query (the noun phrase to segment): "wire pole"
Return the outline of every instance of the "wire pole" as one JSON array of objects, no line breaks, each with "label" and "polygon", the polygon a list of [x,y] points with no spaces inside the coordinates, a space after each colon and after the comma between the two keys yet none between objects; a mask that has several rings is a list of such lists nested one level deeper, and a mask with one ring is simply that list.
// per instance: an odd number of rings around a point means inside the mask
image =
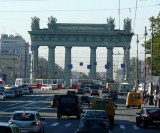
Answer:
[{"label": "wire pole", "polygon": [[144,60],[145,72],[144,85],[144,94],[146,90],[146,36],[148,35],[146,25],[145,27],[145,35],[144,33],[145,37],[145,51]]},{"label": "wire pole", "polygon": [[136,40],[137,44],[137,74],[136,72],[137,76],[137,84],[139,79],[138,70],[138,66],[139,68],[138,61],[138,45],[139,41],[138,38],[138,34],[137,36],[137,42]]}]

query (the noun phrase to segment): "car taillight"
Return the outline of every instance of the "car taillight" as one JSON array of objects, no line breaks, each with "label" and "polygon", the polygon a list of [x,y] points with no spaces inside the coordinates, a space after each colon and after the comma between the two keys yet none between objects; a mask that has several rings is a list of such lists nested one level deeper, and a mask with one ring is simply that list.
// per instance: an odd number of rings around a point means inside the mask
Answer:
[{"label": "car taillight", "polygon": [[7,122],[10,124],[14,124],[14,122],[12,121]]},{"label": "car taillight", "polygon": [[40,123],[38,120],[37,122],[33,122],[31,125],[37,126],[41,124]]}]

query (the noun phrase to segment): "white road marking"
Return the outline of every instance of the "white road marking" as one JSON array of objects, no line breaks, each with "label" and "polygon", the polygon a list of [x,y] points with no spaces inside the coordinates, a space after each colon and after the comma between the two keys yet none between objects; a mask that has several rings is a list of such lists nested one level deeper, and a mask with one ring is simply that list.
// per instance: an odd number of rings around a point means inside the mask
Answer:
[{"label": "white road marking", "polygon": [[60,123],[54,123],[49,126],[54,126],[54,127],[58,125]]},{"label": "white road marking", "polygon": [[68,123],[64,125],[66,126],[64,127],[68,127],[73,123]]},{"label": "white road marking", "polygon": [[125,126],[124,125],[120,125],[121,130],[122,129],[125,129]]},{"label": "white road marking", "polygon": [[133,125],[134,130],[135,129],[139,129],[140,128],[135,125]]}]

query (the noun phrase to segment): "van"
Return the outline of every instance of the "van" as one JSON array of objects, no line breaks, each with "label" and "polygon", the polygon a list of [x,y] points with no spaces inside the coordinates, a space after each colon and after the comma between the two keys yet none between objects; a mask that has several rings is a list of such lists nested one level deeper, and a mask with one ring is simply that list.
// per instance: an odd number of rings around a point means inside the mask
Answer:
[{"label": "van", "polygon": [[79,120],[81,115],[82,110],[82,106],[81,101],[79,97],[80,96],[72,95],[60,95],[57,101],[57,116],[58,120],[61,116],[69,116],[67,117],[72,116],[76,116]]},{"label": "van", "polygon": [[127,108],[132,107],[138,107],[140,110],[142,103],[142,97],[140,92],[130,92],[127,94],[126,101],[126,106]]}]

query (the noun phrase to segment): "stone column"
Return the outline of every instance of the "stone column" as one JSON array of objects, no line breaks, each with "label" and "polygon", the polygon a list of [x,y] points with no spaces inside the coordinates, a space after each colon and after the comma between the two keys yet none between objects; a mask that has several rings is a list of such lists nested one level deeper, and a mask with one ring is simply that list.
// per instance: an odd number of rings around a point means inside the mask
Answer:
[{"label": "stone column", "polygon": [[47,76],[48,79],[52,79],[55,78],[55,46],[49,46],[48,49],[49,47],[48,58],[48,63]]},{"label": "stone column", "polygon": [[106,79],[109,80],[113,80],[113,47],[107,47],[107,65],[110,67],[106,69]]},{"label": "stone column", "polygon": [[130,82],[130,48],[125,48],[125,54],[126,58],[125,56],[126,62],[126,80],[129,84]]},{"label": "stone column", "polygon": [[40,46],[33,46],[32,45],[31,50],[33,54],[33,62],[32,66],[33,64],[33,68],[32,71],[33,69],[32,74],[32,78],[38,78],[38,47]]},{"label": "stone column", "polygon": [[71,48],[73,47],[65,47],[65,69],[64,73],[65,71],[64,75],[65,83],[65,87],[70,87],[71,71],[72,68],[69,68],[69,66],[71,63]]},{"label": "stone column", "polygon": [[89,74],[89,78],[92,79],[96,79],[96,68],[97,64],[96,59],[96,51],[97,47],[90,47],[91,51],[90,52],[90,62],[91,68]]}]

